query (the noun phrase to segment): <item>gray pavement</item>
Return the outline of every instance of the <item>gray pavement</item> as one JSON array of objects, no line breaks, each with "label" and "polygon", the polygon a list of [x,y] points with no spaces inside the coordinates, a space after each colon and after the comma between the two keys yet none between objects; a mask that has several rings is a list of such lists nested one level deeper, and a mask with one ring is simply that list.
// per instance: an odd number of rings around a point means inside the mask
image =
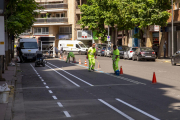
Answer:
[{"label": "gray pavement", "polygon": [[[179,74],[180,67],[178,66],[174,67],[167,63],[161,62],[156,62],[142,61],[140,62],[128,60],[120,60],[119,65],[123,66],[124,74],[118,77],[113,75],[112,64],[111,58],[103,57],[98,57],[96,62],[99,62],[101,67],[98,71],[92,72],[88,72],[87,68],[83,66],[85,58],[85,55],[76,55],[76,60],[81,59],[82,65],[66,63],[58,59],[48,59],[47,62],[46,67],[34,67],[34,63],[25,63],[21,64],[22,76],[22,87],[24,110],[26,120],[62,120],[66,119],[75,120],[124,120],[128,119],[131,120],[135,119],[140,120],[149,120],[153,119],[156,120],[160,119],[165,120],[176,120],[180,119],[179,114],[180,91]],[[153,72],[156,72],[158,84],[151,84],[151,83]],[[96,63],[96,68],[98,67]]]}]

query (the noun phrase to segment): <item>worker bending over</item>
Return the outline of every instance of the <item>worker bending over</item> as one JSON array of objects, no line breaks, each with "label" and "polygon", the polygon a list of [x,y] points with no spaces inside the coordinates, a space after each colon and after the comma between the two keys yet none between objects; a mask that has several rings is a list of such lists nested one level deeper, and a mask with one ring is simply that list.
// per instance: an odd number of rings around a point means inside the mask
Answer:
[{"label": "worker bending over", "polygon": [[117,45],[113,45],[113,50],[114,48],[113,53],[113,58],[112,56],[113,64],[114,74],[119,75],[119,70],[118,66],[119,58],[119,51],[116,46]]},{"label": "worker bending over", "polygon": [[67,57],[66,64],[68,61],[68,59],[70,64],[70,57],[74,58],[73,59],[73,62],[75,62],[75,54],[74,56],[73,52],[69,52]]},{"label": "worker bending over", "polygon": [[90,73],[92,69],[92,71],[94,71],[95,63],[96,53],[95,42],[94,44],[93,42],[92,47],[89,48],[87,54],[87,58],[89,61],[89,69],[88,69]]}]

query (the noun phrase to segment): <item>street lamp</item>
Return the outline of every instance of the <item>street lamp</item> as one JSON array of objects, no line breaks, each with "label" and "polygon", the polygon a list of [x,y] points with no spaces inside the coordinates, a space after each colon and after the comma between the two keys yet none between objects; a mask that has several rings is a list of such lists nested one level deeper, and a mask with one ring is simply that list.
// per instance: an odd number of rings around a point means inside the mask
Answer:
[{"label": "street lamp", "polygon": [[173,0],[171,0],[172,8],[172,56],[174,53],[174,38],[173,25]]}]

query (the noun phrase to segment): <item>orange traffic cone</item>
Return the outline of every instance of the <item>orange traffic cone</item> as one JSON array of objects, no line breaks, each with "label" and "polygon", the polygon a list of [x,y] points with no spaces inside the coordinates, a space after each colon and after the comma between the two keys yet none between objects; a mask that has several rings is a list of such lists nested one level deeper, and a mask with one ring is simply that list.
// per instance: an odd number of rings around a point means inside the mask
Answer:
[{"label": "orange traffic cone", "polygon": [[87,63],[85,58],[85,62],[84,66],[87,66]]},{"label": "orange traffic cone", "polygon": [[79,65],[81,65],[81,60],[79,58]]},{"label": "orange traffic cone", "polygon": [[156,78],[155,71],[153,74],[152,84],[156,84],[157,83]]},{"label": "orange traffic cone", "polygon": [[100,64],[98,62],[98,69],[100,69]]},{"label": "orange traffic cone", "polygon": [[121,65],[120,70],[120,74],[123,74],[123,70]]},{"label": "orange traffic cone", "polygon": [[61,57],[61,54],[59,59],[63,59]]}]

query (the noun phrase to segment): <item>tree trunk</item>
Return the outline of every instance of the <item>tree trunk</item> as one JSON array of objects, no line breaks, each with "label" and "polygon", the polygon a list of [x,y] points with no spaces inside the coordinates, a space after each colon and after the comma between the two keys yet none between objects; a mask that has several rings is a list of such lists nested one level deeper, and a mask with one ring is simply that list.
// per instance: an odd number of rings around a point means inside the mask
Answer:
[{"label": "tree trunk", "polygon": [[[143,36],[143,30],[141,29],[139,29],[140,35],[141,43],[142,45]],[[141,45],[140,45],[141,48],[143,46]]]},{"label": "tree trunk", "polygon": [[129,35],[128,30],[125,30],[125,33],[127,37],[127,47],[129,43]]},{"label": "tree trunk", "polygon": [[161,40],[158,53],[158,60],[161,56],[161,52],[163,51],[163,47],[165,40],[165,27],[163,27],[163,32],[161,38]]}]

